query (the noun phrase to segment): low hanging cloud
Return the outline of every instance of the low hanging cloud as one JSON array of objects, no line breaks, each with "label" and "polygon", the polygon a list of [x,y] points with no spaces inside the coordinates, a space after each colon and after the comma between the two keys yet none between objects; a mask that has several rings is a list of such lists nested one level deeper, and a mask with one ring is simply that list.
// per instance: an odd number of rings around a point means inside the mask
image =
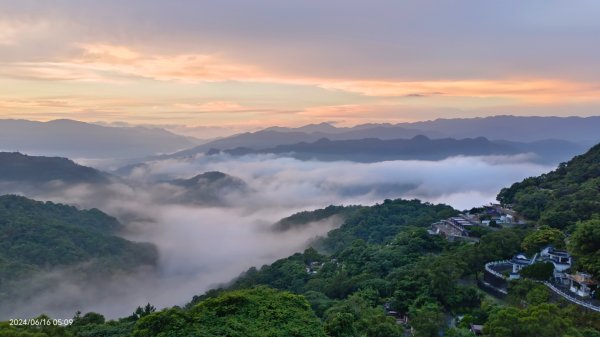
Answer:
[{"label": "low hanging cloud", "polygon": [[[531,163],[530,155],[471,157],[454,157],[439,161],[402,160],[371,163],[302,161],[296,159],[271,155],[255,155],[239,157],[224,155],[202,156],[185,160],[171,160],[155,162],[134,170],[130,177],[137,180],[155,177],[188,177],[204,171],[220,171],[243,179],[256,193],[250,198],[232,201],[236,206],[253,208],[257,206],[280,207],[318,207],[334,204],[362,203],[371,204],[385,198],[412,197],[430,201],[444,202],[460,209],[471,207],[494,201],[496,195],[500,189],[524,178],[549,171],[553,167]],[[443,197],[470,194],[476,197],[461,201]]]},{"label": "low hanging cloud", "polygon": [[[52,288],[32,298],[14,301],[0,311],[0,318],[25,317],[46,313],[59,318],[71,317],[78,310],[99,312],[111,318],[128,316],[135,307],[149,302],[160,308],[185,304],[194,296],[220,284],[225,284],[248,268],[270,263],[307,247],[311,240],[340,225],[339,219],[330,219],[308,225],[299,230],[279,232],[270,229],[277,220],[299,211],[325,207],[331,204],[373,204],[387,198],[417,198],[427,201],[447,203],[461,210],[493,201],[499,189],[524,178],[546,172],[552,168],[531,163],[529,156],[457,157],[439,161],[392,161],[371,163],[303,161],[270,155],[235,157],[223,154],[176,160],[157,161],[133,169],[130,174],[103,186],[91,185],[55,186],[41,190],[20,190],[24,194],[39,199],[75,204],[83,208],[96,207],[118,218],[126,225],[122,235],[130,240],[155,243],[159,252],[159,261],[156,269],[143,269],[127,274],[113,275],[97,283],[82,282],[66,270],[54,270],[29,284],[53,284]],[[220,171],[244,180],[247,186],[243,192],[223,194],[223,205],[209,207],[168,198],[175,187],[164,186],[164,180],[192,177],[206,171]]]}]

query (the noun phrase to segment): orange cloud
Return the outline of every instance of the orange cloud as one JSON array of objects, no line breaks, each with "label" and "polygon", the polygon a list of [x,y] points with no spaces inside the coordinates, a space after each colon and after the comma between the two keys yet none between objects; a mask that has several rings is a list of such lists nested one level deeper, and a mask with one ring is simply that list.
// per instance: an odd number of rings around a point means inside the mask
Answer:
[{"label": "orange cloud", "polygon": [[439,96],[454,97],[501,97],[521,99],[528,102],[543,103],[550,103],[572,98],[587,99],[599,99],[600,89],[597,84],[582,83],[557,80],[531,79],[522,80],[469,80],[445,81],[330,81],[319,85],[324,88],[352,92],[368,96],[381,97]]},{"label": "orange cloud", "polygon": [[114,63],[125,62],[138,59],[142,56],[138,53],[129,48],[122,46],[118,46],[107,44],[97,43],[99,44],[80,44],[79,47],[83,50],[84,56],[83,54],[84,59],[89,60],[95,60],[101,62],[110,62]]},{"label": "orange cloud", "polygon": [[220,101],[211,101],[213,102],[199,103],[200,104],[181,103],[175,104],[176,109],[177,108],[188,110],[192,110],[200,112],[237,112],[248,111],[250,108],[232,102]]},{"label": "orange cloud", "polygon": [[350,117],[353,118],[359,115],[363,115],[370,112],[371,108],[365,105],[336,105],[334,106],[323,106],[313,107],[305,109],[299,113],[299,115],[310,116],[320,118],[327,118],[331,119],[336,118],[346,118]]},{"label": "orange cloud", "polygon": [[85,67],[92,70],[117,72],[127,75],[143,77],[159,80],[205,81],[222,81],[263,77],[264,73],[251,66],[232,62],[219,55],[199,54],[165,55],[146,55],[126,47],[103,44],[85,44],[80,46],[83,51],[83,55],[64,64],[72,64]]},{"label": "orange cloud", "polygon": [[[229,59],[221,54],[181,54],[177,55],[149,54],[129,47],[99,43],[79,44],[80,55],[69,59],[51,62],[4,63],[0,68],[0,75],[33,79],[119,83],[135,81],[136,77],[146,78],[163,81],[202,82],[236,81],[256,83],[292,84],[317,87],[327,90],[337,90],[372,97],[425,97],[432,96],[470,98],[503,98],[523,103],[534,104],[550,104],[555,103],[600,101],[600,86],[596,83],[578,82],[556,79],[527,78],[504,80],[493,79],[469,80],[382,80],[364,79],[310,78],[299,76],[284,75]],[[197,111],[235,111],[242,107],[227,106],[226,102],[213,102],[214,106],[195,106]],[[193,106],[181,107],[193,109]]]}]

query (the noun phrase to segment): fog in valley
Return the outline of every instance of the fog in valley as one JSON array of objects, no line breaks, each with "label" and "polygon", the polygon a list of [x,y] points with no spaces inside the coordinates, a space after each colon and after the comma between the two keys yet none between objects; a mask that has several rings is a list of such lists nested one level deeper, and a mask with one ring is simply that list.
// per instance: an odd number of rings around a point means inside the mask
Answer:
[{"label": "fog in valley", "polygon": [[[98,208],[118,218],[125,226],[124,237],[133,241],[150,242],[157,246],[160,254],[157,270],[144,269],[128,275],[115,275],[101,282],[83,282],[68,271],[56,271],[28,283],[32,285],[53,284],[52,289],[39,289],[34,297],[14,302],[10,308],[1,308],[0,318],[33,316],[44,313],[61,318],[72,317],[76,310],[99,312],[110,318],[127,316],[138,306],[149,302],[158,308],[188,303],[193,296],[231,280],[251,266],[258,267],[306,248],[313,239],[340,225],[342,220],[334,218],[311,224],[300,230],[277,232],[269,230],[273,223],[298,211],[322,208],[331,204],[340,205],[360,204],[371,205],[387,198],[418,198],[425,201],[449,204],[460,210],[492,202],[500,189],[524,178],[549,171],[552,167],[531,163],[529,156],[454,157],[439,161],[392,161],[373,163],[303,161],[270,155],[234,157],[219,155],[151,162],[131,169],[122,176],[111,178],[111,183],[100,186],[84,184],[68,186],[57,183],[50,188],[3,191],[20,193],[33,198],[72,204],[82,208]],[[163,183],[171,179],[188,178],[208,171],[219,171],[241,179],[246,187],[223,192],[220,205],[206,205],[182,202],[169,196],[183,192],[177,187]]]}]

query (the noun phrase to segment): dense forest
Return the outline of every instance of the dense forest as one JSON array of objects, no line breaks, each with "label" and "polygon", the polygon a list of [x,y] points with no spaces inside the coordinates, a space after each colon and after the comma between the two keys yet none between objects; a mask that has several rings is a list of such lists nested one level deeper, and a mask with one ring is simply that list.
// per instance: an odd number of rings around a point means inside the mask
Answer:
[{"label": "dense forest", "polygon": [[498,196],[498,200],[505,205],[512,205],[515,210],[527,218],[545,225],[569,231],[574,230],[574,226],[578,221],[585,220],[600,216],[600,143],[582,155],[577,156],[565,163],[560,164],[556,170],[537,177],[530,177],[507,188],[502,189]]},{"label": "dense forest", "polygon": [[514,209],[535,223],[562,231],[569,236],[569,249],[576,258],[576,268],[593,274],[596,278],[600,278],[600,143],[582,155],[577,156],[565,163],[560,164],[556,170],[537,177],[531,177],[502,190],[498,196],[498,200],[505,205],[512,205]]},{"label": "dense forest", "polygon": [[[108,322],[98,313],[77,314],[70,327],[12,327],[5,323],[0,324],[0,336],[143,336],[147,337],[196,336],[275,336],[383,337],[402,336],[409,332],[418,337],[437,337],[442,333],[451,337],[472,336],[471,324],[482,325],[485,336],[496,337],[546,336],[551,337],[600,337],[600,314],[582,309],[553,295],[547,287],[535,281],[546,279],[549,265],[539,264],[523,270],[524,279],[510,282],[507,296],[499,300],[477,287],[485,262],[506,259],[519,252],[535,252],[548,244],[567,249],[577,258],[575,268],[600,276],[600,231],[598,187],[600,145],[586,154],[575,158],[551,173],[516,184],[500,193],[498,197],[503,204],[511,204],[531,221],[526,224],[484,231],[478,240],[449,241],[438,235],[430,235],[427,230],[431,222],[458,214],[452,207],[411,200],[387,200],[374,206],[353,208],[350,213],[344,208],[333,208],[296,214],[286,220],[288,227],[344,212],[344,223],[304,251],[259,268],[251,268],[227,285],[195,297],[185,306],[157,310],[149,304],[136,310],[131,316]],[[576,216],[563,223],[547,222],[548,212],[570,212],[577,202],[585,205],[586,213],[574,207]],[[530,203],[531,192],[539,202]]]},{"label": "dense forest", "polygon": [[302,211],[280,220],[272,228],[277,231],[283,231],[300,228],[310,223],[327,219],[334,216],[337,216],[345,220],[350,215],[363,207],[361,206],[337,206],[331,205],[325,208],[312,211]]},{"label": "dense forest", "polygon": [[20,282],[42,272],[58,268],[78,267],[75,272],[83,272],[80,266],[85,261],[85,272],[95,276],[120,270],[130,270],[141,265],[154,265],[157,258],[157,251],[152,245],[148,244],[130,242],[115,235],[122,225],[115,219],[96,209],[86,210],[79,210],[74,207],[48,202],[41,202],[14,195],[0,196],[0,302],[14,296],[14,292],[21,292]]}]

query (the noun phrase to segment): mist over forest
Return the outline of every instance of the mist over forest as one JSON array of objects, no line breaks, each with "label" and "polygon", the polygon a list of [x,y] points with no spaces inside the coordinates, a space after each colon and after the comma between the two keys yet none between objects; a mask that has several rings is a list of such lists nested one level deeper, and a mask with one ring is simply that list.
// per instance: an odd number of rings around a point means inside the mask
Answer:
[{"label": "mist over forest", "polygon": [[[149,242],[157,247],[159,255],[157,266],[114,275],[96,282],[84,282],[67,270],[57,269],[27,281],[34,295],[18,299],[3,307],[0,314],[6,318],[17,313],[26,317],[42,312],[55,316],[68,317],[78,310],[100,312],[111,319],[129,314],[135,304],[151,303],[160,308],[176,304],[182,305],[193,296],[230,281],[250,267],[259,267],[304,249],[318,237],[341,225],[342,219],[333,217],[283,232],[274,231],[272,227],[278,220],[300,211],[323,208],[329,205],[372,205],[385,199],[406,198],[448,204],[458,209],[467,209],[494,201],[497,190],[515,181],[547,171],[549,167],[532,162],[529,155],[469,157],[453,157],[437,161],[387,161],[374,163],[305,161],[267,154],[237,157],[222,154],[152,161],[130,168],[122,175],[104,173],[107,181],[72,182],[52,180],[43,184],[3,185],[2,193],[15,193],[39,200],[46,200],[73,205],[83,209],[96,208],[116,217],[124,225],[119,234],[133,242]],[[195,181],[192,187],[180,182],[206,172],[222,172],[215,179],[221,183]],[[47,284],[52,291],[40,291],[39,284]],[[208,204],[206,196],[215,199]]]}]

